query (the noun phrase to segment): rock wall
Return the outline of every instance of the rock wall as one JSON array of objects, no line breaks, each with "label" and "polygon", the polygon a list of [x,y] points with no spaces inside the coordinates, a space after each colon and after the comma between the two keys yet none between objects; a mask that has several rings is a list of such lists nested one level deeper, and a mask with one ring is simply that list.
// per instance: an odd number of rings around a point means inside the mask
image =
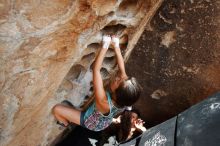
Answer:
[{"label": "rock wall", "polygon": [[[92,93],[92,87],[90,83],[92,78],[91,71],[91,67],[97,52],[103,34],[117,34],[120,38],[121,45],[125,59],[127,59],[144,28],[145,24],[149,21],[163,0],[100,0],[52,0],[24,0],[10,1],[4,0],[0,2],[0,51],[1,55],[0,62],[0,146],[38,146],[49,145],[63,130],[59,130],[51,113],[52,106],[66,98],[73,102],[76,107],[80,106],[88,95]],[[114,57],[114,52],[110,49],[107,53],[102,70],[103,78],[108,79],[111,71],[115,69],[116,63]]]},{"label": "rock wall", "polygon": [[147,124],[145,125],[150,127],[178,114],[184,110],[214,93],[220,90],[220,38],[220,20],[220,4],[218,0],[184,0],[178,1],[168,0],[163,3],[145,30],[134,49],[135,50],[130,57],[126,65],[128,72],[138,78],[143,86],[144,90],[142,96],[137,105],[141,110],[143,116]]}]

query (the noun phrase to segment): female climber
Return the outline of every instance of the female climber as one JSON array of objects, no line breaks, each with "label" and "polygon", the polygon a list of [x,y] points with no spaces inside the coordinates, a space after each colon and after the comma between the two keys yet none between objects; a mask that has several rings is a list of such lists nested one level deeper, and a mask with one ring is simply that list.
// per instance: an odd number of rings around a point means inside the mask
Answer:
[{"label": "female climber", "polygon": [[[102,47],[99,52],[96,58],[93,69],[93,83],[94,95],[95,97],[93,103],[89,107],[82,111],[77,109],[66,106],[62,104],[58,104],[53,107],[52,111],[55,117],[61,125],[67,126],[71,123],[77,124],[94,131],[100,131],[108,127],[112,122],[114,116],[120,113],[124,110],[126,106],[130,106],[136,102],[139,98],[141,91],[141,87],[137,81],[134,77],[128,78],[128,77],[125,71],[124,61],[121,52],[119,44],[119,38],[115,36],[109,37],[111,36],[104,36],[102,40]],[[100,72],[105,55],[110,45],[112,44],[115,54],[119,70],[118,75],[114,79],[110,81],[110,91],[105,90],[103,83],[102,77]]]}]

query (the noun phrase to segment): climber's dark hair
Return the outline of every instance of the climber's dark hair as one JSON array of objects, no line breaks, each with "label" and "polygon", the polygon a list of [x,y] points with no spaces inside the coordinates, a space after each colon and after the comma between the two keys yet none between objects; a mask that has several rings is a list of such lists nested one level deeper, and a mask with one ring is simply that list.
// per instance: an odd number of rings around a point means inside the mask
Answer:
[{"label": "climber's dark hair", "polygon": [[134,108],[131,108],[133,109],[129,111],[132,113],[136,113],[139,118],[140,118],[141,114],[140,116],[140,111],[138,109]]},{"label": "climber's dark hair", "polygon": [[132,113],[136,113],[139,119],[140,117],[140,113],[137,109],[134,109],[130,110],[126,110],[122,113],[120,118],[121,120],[120,127],[118,135],[118,139],[121,143],[121,141],[125,141],[128,137],[131,129],[132,123],[131,124]]},{"label": "climber's dark hair", "polygon": [[141,92],[142,89],[140,85],[134,77],[132,77],[120,83],[119,87],[117,88],[115,92],[116,96],[116,101],[115,101],[118,106],[122,107],[126,106],[130,106],[132,105],[139,99]]}]

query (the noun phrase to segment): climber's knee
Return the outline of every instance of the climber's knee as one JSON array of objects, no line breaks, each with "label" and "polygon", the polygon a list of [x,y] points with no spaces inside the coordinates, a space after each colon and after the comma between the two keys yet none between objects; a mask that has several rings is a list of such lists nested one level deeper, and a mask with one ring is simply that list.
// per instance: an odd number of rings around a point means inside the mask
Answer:
[{"label": "climber's knee", "polygon": [[52,109],[52,113],[55,114],[59,114],[62,109],[62,105],[58,104],[56,104]]}]

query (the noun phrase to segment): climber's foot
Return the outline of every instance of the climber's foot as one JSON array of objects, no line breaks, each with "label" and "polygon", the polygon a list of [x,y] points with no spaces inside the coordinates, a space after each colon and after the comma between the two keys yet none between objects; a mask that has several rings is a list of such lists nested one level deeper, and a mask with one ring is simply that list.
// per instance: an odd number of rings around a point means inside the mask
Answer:
[{"label": "climber's foot", "polygon": [[67,127],[68,126],[64,126],[66,125],[58,121],[56,123],[61,126],[63,127]]},{"label": "climber's foot", "polygon": [[61,104],[72,108],[73,107],[74,107],[72,103],[71,102],[67,100],[63,100],[61,103]]},{"label": "climber's foot", "polygon": [[61,129],[65,128],[69,130],[73,130],[74,129],[76,125],[73,123],[69,122],[68,125],[64,125],[64,124],[58,121],[57,120],[57,124],[61,126],[59,129],[61,130]]}]

